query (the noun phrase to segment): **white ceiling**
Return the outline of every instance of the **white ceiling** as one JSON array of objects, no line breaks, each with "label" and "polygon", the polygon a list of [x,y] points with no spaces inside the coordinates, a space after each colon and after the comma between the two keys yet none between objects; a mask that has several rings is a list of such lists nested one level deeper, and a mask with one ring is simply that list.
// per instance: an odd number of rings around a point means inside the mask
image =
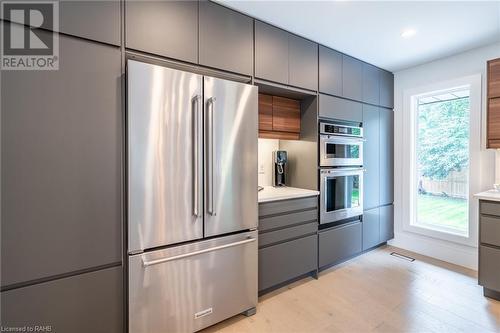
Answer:
[{"label": "white ceiling", "polygon": [[[454,54],[470,49],[500,41],[500,1],[479,2],[475,1],[395,1],[391,2],[374,1],[262,1],[217,0],[224,5],[292,32],[390,71],[396,71]],[[416,29],[416,35],[408,39],[401,38],[401,33],[408,28]]]}]

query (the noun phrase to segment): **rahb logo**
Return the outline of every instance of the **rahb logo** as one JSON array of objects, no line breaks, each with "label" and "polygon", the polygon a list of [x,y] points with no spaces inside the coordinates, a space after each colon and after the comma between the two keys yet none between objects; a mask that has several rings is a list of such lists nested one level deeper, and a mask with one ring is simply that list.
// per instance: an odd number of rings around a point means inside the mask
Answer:
[{"label": "rahb logo", "polygon": [[1,64],[0,68],[3,70],[57,70],[59,67],[59,45],[58,34],[51,31],[59,31],[59,10],[57,1],[4,1],[1,8],[3,21],[1,34],[2,38],[1,47]]}]

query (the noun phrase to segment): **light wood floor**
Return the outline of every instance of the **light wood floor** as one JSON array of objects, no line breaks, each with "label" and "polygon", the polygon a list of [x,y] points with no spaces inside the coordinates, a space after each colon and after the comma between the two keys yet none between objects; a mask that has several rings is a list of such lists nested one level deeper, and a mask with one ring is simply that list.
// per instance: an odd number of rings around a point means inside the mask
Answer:
[{"label": "light wood floor", "polygon": [[[202,333],[222,332],[226,333],[267,332],[473,332],[500,332],[500,302],[483,297],[481,287],[477,285],[477,272],[391,247],[383,247],[321,273],[319,280],[307,278],[259,298],[257,314],[251,317],[238,316],[206,329]],[[393,251],[410,255],[418,260],[410,262],[388,255]]]}]

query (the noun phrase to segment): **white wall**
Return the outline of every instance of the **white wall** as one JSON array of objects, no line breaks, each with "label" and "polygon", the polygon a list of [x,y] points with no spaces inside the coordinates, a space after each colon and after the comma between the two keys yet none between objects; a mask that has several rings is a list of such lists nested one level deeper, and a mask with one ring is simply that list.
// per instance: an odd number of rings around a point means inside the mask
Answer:
[{"label": "white wall", "polygon": [[275,139],[263,139],[259,138],[258,141],[258,185],[263,186],[272,186],[272,152],[278,150],[279,150],[279,140]]},{"label": "white wall", "polygon": [[[394,202],[395,216],[395,239],[390,242],[392,245],[467,267],[477,269],[477,247],[462,245],[404,231],[402,227],[402,219],[404,215],[401,210],[403,193],[402,180],[403,174],[403,150],[408,148],[402,146],[404,136],[403,129],[403,118],[402,114],[404,102],[403,97],[405,91],[429,85],[438,82],[447,81],[476,74],[482,74],[482,124],[480,162],[481,174],[477,175],[482,190],[491,189],[495,179],[495,156],[494,151],[485,149],[486,81],[486,61],[492,59],[500,57],[500,42],[489,46],[476,49],[432,62],[397,72],[395,74],[394,96],[395,100],[395,176],[395,198]],[[497,173],[500,179],[500,169]]]}]

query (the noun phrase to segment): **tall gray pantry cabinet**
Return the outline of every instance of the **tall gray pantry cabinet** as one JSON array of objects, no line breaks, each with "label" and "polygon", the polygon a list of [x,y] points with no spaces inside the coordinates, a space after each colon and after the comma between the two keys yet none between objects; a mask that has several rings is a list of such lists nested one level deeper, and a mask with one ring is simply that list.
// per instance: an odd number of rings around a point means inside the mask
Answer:
[{"label": "tall gray pantry cabinet", "polygon": [[121,57],[120,48],[60,34],[59,38],[60,48],[59,71],[2,71],[1,130],[2,158],[1,309],[2,326],[49,325],[57,332],[121,332],[123,328],[122,213],[121,162],[122,152]]}]

